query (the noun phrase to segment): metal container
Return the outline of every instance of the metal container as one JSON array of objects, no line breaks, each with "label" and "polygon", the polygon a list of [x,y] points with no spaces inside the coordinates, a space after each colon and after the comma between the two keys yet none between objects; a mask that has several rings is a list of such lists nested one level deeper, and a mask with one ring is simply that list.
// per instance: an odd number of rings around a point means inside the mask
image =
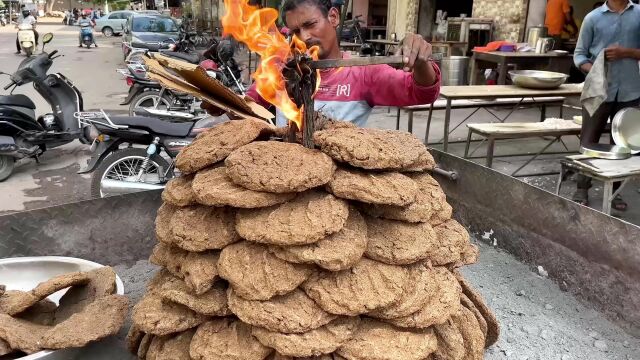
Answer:
[{"label": "metal container", "polygon": [[596,158],[615,160],[619,160],[626,159],[631,157],[631,151],[627,148],[614,145],[593,143],[595,144],[587,144],[580,147],[580,152],[584,155]]},{"label": "metal container", "polygon": [[535,48],[537,44],[539,38],[546,37],[548,34],[548,28],[542,25],[537,25],[539,26],[534,26],[529,28],[527,33],[526,42],[533,48]]},{"label": "metal container", "polygon": [[616,145],[629,148],[632,154],[636,154],[640,153],[640,109],[636,108],[627,108],[618,112],[614,117],[612,124],[611,133]]},{"label": "metal container", "polygon": [[440,63],[441,67],[442,81],[442,85],[446,86],[467,85],[468,72],[469,62],[469,57],[461,56],[444,57]]},{"label": "metal container", "polygon": [[562,73],[534,70],[518,70],[516,71],[509,71],[513,84],[521,87],[533,89],[553,89],[557,88],[566,82],[568,75]]},{"label": "metal container", "polygon": [[547,54],[545,53],[552,51],[555,46],[555,39],[553,38],[547,37],[543,37],[538,39],[535,48],[535,53],[540,54]]},{"label": "metal container", "polygon": [[[6,285],[7,290],[17,290],[28,291],[36,287],[39,283],[47,280],[55,276],[67,273],[81,271],[89,271],[104,266],[91,261],[69,257],[47,256],[41,257],[24,257],[0,259],[0,278],[3,285]],[[66,349],[54,351],[48,350],[38,352],[16,359],[25,360],[52,360],[73,359],[81,349]],[[124,286],[122,280],[116,275],[116,293],[124,296]],[[58,304],[60,298],[67,290],[62,290],[51,295],[47,298]]]}]

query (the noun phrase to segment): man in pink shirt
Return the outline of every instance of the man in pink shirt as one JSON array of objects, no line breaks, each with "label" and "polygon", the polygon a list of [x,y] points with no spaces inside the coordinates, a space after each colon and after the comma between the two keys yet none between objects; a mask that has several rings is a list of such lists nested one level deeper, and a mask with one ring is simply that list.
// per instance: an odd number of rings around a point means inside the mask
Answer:
[{"label": "man in pink shirt", "polygon": [[[431,45],[418,34],[407,34],[396,54],[404,56],[404,69],[398,70],[386,65],[376,65],[330,69],[321,71],[321,84],[314,98],[316,110],[322,110],[324,114],[335,119],[352,122],[358,126],[365,126],[373,106],[404,106],[433,103],[438,98],[440,87],[440,72],[437,66],[429,60],[431,53]],[[324,59],[342,58],[336,31],[340,16],[338,9],[331,5],[331,0],[285,0],[282,6],[282,15],[290,32],[305,42],[308,47],[316,45],[320,47],[319,58]],[[271,105],[261,98],[253,85],[246,94],[268,109]],[[288,122],[278,110],[276,116],[278,126],[285,126]]]}]

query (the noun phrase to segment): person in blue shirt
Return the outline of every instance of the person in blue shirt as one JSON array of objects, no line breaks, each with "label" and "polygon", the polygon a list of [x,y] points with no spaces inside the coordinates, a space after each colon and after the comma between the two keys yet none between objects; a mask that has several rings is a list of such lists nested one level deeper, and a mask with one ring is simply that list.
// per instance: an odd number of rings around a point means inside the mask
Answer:
[{"label": "person in blue shirt", "polygon": [[[586,16],[582,25],[574,55],[574,64],[585,73],[589,73],[594,62],[600,53],[604,50],[608,68],[607,76],[608,84],[608,97],[592,116],[583,108],[582,114],[583,118],[581,134],[581,145],[598,143],[609,119],[623,108],[640,105],[640,69],[638,61],[640,60],[640,7],[629,0],[608,0],[602,6],[595,9]],[[591,186],[590,179],[583,176],[578,176],[577,192],[573,195],[573,200],[584,205],[588,205],[588,190]],[[619,195],[612,202],[612,207],[621,211],[626,210],[627,205]],[[614,191],[618,188],[620,184],[615,184]]]}]

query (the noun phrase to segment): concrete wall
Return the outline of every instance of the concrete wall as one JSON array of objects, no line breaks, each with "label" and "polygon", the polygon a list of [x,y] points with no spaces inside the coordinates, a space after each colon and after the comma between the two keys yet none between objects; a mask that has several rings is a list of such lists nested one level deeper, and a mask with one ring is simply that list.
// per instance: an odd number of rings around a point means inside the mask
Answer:
[{"label": "concrete wall", "polygon": [[432,33],[434,29],[435,23],[434,25],[436,10],[435,1],[431,0],[421,0],[418,9],[418,18],[417,33],[423,35],[426,39],[431,39]]},{"label": "concrete wall", "polygon": [[365,21],[366,22],[368,21],[369,1],[370,0],[352,0],[352,16],[362,15],[361,20]]},{"label": "concrete wall", "polygon": [[475,0],[473,6],[473,17],[488,18],[494,19],[496,28],[494,34],[494,40],[506,40],[514,42],[521,41],[525,32],[524,25],[526,18],[526,6],[527,0]]},{"label": "concrete wall", "polygon": [[399,40],[402,39],[407,32],[416,32],[418,20],[418,10],[419,0],[390,0],[388,4],[387,17],[387,34],[396,33]]}]

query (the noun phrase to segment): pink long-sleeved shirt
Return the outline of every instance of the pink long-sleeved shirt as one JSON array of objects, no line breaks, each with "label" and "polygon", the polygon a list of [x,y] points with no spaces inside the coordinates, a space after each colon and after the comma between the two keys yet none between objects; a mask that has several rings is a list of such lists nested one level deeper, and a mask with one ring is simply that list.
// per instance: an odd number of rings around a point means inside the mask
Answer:
[{"label": "pink long-sleeved shirt", "polygon": [[[374,106],[406,106],[432,103],[438,98],[440,89],[440,72],[437,65],[433,64],[437,77],[436,84],[429,86],[422,86],[415,83],[413,74],[395,69],[387,65],[374,65],[358,67],[348,67],[325,70],[321,71],[321,84],[315,96],[315,110],[321,110],[326,115],[332,118],[352,122],[357,126],[364,127]],[[246,93],[257,102],[266,107],[270,106],[257,92],[254,83]],[[276,120],[278,126],[285,126],[287,121],[281,113],[277,111]]]}]

